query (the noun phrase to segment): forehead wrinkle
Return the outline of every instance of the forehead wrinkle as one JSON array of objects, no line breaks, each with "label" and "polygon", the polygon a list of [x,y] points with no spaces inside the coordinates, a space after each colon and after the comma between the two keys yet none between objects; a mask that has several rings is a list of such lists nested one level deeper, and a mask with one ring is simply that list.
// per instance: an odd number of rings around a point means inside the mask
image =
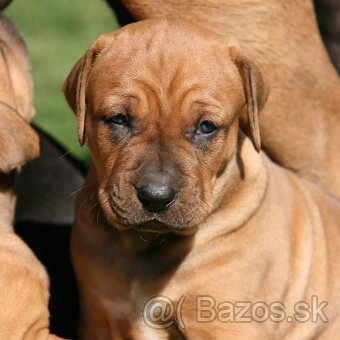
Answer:
[{"label": "forehead wrinkle", "polygon": [[184,109],[188,107],[192,108],[196,104],[215,110],[215,111],[224,109],[223,100],[222,98],[218,98],[218,96],[211,93],[204,87],[196,83],[193,84],[186,87],[183,87],[178,90],[179,94],[176,97],[175,104],[179,104],[181,111],[187,111]]},{"label": "forehead wrinkle", "polygon": [[139,94],[143,96],[146,101],[149,108],[149,109],[154,106],[157,108],[159,113],[163,111],[163,107],[162,102],[163,92],[160,86],[155,86],[154,82],[151,82],[146,79],[136,78],[135,77],[134,82],[136,86],[143,89],[143,91],[139,91]]}]

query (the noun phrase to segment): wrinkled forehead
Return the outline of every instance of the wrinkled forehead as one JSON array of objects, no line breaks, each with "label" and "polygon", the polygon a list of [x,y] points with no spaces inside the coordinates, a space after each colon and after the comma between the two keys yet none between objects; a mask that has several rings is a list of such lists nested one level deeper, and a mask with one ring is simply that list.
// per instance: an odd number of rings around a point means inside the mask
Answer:
[{"label": "wrinkled forehead", "polygon": [[228,88],[241,89],[241,81],[236,67],[229,57],[227,46],[215,37],[196,34],[191,35],[180,30],[161,29],[156,32],[133,31],[126,34],[118,35],[112,44],[99,56],[90,74],[89,87],[91,87],[91,93],[98,92],[94,96],[94,100],[105,95],[104,91],[117,91],[117,94],[128,94],[134,96],[135,92],[146,89],[172,97],[191,89],[195,89],[205,94],[217,98],[228,95]]}]

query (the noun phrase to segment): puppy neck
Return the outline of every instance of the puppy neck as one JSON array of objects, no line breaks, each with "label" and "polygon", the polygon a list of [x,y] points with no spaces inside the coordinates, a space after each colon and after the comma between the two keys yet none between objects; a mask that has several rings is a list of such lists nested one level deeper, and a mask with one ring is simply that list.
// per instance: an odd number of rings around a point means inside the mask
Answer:
[{"label": "puppy neck", "polygon": [[258,153],[256,151],[248,138],[242,138],[238,151],[221,176],[217,178],[214,187],[215,207],[213,212],[199,228],[195,238],[197,242],[217,237],[231,232],[241,227],[254,215],[261,204],[265,195],[268,184],[268,172],[266,164],[266,157],[262,152]]}]

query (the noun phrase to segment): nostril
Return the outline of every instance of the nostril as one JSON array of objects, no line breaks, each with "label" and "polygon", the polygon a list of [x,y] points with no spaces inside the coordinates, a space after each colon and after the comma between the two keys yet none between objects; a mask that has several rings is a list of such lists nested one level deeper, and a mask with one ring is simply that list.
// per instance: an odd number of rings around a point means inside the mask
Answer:
[{"label": "nostril", "polygon": [[171,204],[175,201],[177,193],[174,189],[168,186],[164,185],[160,185],[148,184],[137,188],[137,195],[139,200],[146,209],[152,212],[156,212],[163,211],[169,208]]}]

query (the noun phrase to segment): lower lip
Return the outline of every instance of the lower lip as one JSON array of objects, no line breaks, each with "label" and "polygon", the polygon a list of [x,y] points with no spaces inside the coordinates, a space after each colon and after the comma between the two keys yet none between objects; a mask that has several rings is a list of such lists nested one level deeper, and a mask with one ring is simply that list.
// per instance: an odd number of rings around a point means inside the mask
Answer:
[{"label": "lower lip", "polygon": [[144,231],[145,230],[151,229],[152,230],[164,230],[170,229],[170,226],[167,225],[154,219],[153,220],[144,222],[139,226],[142,227]]}]

